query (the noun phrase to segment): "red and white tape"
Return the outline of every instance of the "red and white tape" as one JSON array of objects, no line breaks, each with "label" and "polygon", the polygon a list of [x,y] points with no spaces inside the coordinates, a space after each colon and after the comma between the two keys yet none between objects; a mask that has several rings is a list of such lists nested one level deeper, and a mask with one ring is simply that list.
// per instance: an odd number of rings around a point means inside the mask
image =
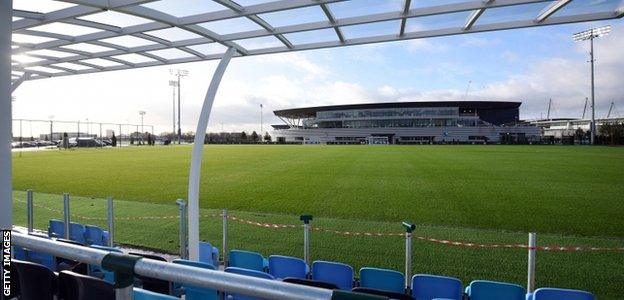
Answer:
[{"label": "red and white tape", "polygon": [[[529,249],[529,246],[525,244],[487,244],[439,239],[429,237],[413,235],[413,238],[438,244],[478,249]],[[594,252],[624,252],[624,247],[613,247],[615,248],[603,247],[571,246],[538,246],[534,249],[540,251],[563,252],[581,252],[585,251]],[[405,232],[396,232],[392,233],[384,232],[370,232],[342,231],[316,226],[310,226],[311,230],[346,236],[381,237],[394,237],[405,236]],[[249,220],[235,216],[229,215],[227,219],[237,222],[263,228],[276,229],[299,228],[304,225],[283,224],[273,223],[266,223]],[[141,220],[150,219],[154,220],[161,219],[179,219],[179,215],[171,215],[169,216],[145,216],[123,217],[115,217],[116,220]],[[90,217],[77,214],[70,214],[74,217],[86,220],[96,220],[103,221],[107,220],[106,218]],[[62,214],[62,210],[55,209],[40,205],[34,203],[34,206]],[[203,214],[199,217],[206,218],[222,217],[222,214]],[[25,201],[15,199],[19,202],[25,203]]]}]

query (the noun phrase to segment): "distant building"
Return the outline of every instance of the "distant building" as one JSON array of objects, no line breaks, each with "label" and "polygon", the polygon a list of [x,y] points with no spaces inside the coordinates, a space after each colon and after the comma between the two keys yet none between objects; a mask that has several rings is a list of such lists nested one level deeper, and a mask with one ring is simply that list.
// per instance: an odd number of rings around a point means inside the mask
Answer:
[{"label": "distant building", "polygon": [[[53,132],[52,134],[52,138],[50,139],[50,134],[40,134],[39,140],[62,140],[64,132]],[[65,132],[68,134],[68,138],[75,138],[79,137],[84,138],[96,138],[97,136],[98,135],[92,134],[88,134],[83,132],[77,133],[79,132]]]},{"label": "distant building", "polygon": [[[550,137],[556,139],[563,139],[567,137],[573,137],[578,129],[588,132],[590,128],[591,119],[562,118],[556,118],[554,119],[543,119],[530,121],[530,123],[538,127],[541,132],[543,137]],[[596,122],[596,130],[599,132],[601,125],[607,123],[624,123],[624,118],[600,118],[595,120]]]},{"label": "distant building", "polygon": [[433,101],[425,102],[374,103],[368,104],[340,105],[279,110],[273,113],[286,124],[274,125],[273,135],[276,142],[299,142],[307,144],[361,144],[365,143],[374,144],[452,143],[470,143],[531,142],[540,140],[540,132],[537,127],[519,120],[519,112],[520,102],[458,101],[449,102]]}]

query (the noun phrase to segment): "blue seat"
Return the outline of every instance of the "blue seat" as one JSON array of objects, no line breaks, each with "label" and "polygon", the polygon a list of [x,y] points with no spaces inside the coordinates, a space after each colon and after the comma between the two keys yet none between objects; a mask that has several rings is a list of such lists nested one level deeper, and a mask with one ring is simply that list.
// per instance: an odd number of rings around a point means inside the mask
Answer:
[{"label": "blue seat", "polygon": [[[265,272],[235,267],[227,267],[224,272],[242,275],[255,277],[259,278],[272,280],[275,279],[273,276]],[[261,298],[258,298],[247,296],[232,294],[228,294],[226,299],[239,300],[261,300]]]},{"label": "blue seat", "polygon": [[97,226],[91,225],[86,225],[84,226],[85,232],[84,237],[85,235],[86,244],[93,245],[97,245],[106,246],[108,243],[107,234],[105,234],[105,231]]},{"label": "blue seat", "polygon": [[[110,283],[115,283],[115,279],[114,272],[106,270],[99,266],[95,265],[89,265],[89,275],[102,279]],[[92,245],[89,247],[96,249],[102,250],[110,252],[123,253],[120,249],[104,246],[96,245]]]},{"label": "blue seat", "polygon": [[399,293],[405,293],[405,276],[400,272],[392,270],[375,268],[364,267],[366,268],[361,268],[359,272],[360,276],[360,286],[365,288],[369,288],[388,291]]},{"label": "blue seat", "polygon": [[133,299],[136,300],[179,300],[180,298],[158,293],[135,287],[133,290]]},{"label": "blue seat", "polygon": [[[174,293],[181,290],[184,290],[185,299],[190,300],[214,300],[218,299],[218,295],[217,291],[200,287],[185,285],[186,284],[173,283],[173,287]],[[212,264],[182,259],[174,259],[172,263],[213,270],[217,270]],[[175,295],[180,295],[183,293],[179,292]]]},{"label": "blue seat", "polygon": [[553,288],[540,288],[534,291],[532,296],[532,300],[558,300],[562,299],[569,300],[594,300],[595,296],[589,292],[578,290],[569,289]]},{"label": "blue seat", "polygon": [[255,252],[238,250],[232,250],[229,255],[229,259],[228,266],[232,267],[241,268],[259,271],[265,271],[268,266],[268,261],[260,254]]},{"label": "blue seat", "polygon": [[271,255],[268,260],[269,264],[269,273],[276,278],[282,279],[287,277],[305,279],[309,273],[309,269],[306,263],[301,259],[293,257],[277,255]]},{"label": "blue seat", "polygon": [[526,290],[522,286],[515,284],[483,280],[476,280],[471,282],[465,291],[471,300],[505,299],[514,300],[525,300]]},{"label": "blue seat", "polygon": [[53,271],[57,271],[57,268],[56,257],[50,254],[42,252],[37,252],[29,250],[27,252],[28,261],[40,264],[45,266],[51,270]]},{"label": "blue seat", "polygon": [[202,262],[211,264],[216,267],[220,266],[219,265],[219,252],[218,248],[214,247],[209,243],[207,242],[200,241],[199,244],[199,261]]},{"label": "blue seat", "polygon": [[17,246],[13,246],[13,255],[14,259],[26,261],[28,261],[28,251],[21,247]]},{"label": "blue seat", "polygon": [[60,220],[56,219],[50,219],[49,221],[48,234],[49,237],[53,237],[60,238],[64,237],[64,222]]},{"label": "blue seat", "polygon": [[72,240],[86,245],[87,244],[85,236],[85,226],[82,224],[71,222],[70,223],[70,240]]},{"label": "blue seat", "polygon": [[443,298],[457,300],[462,300],[462,285],[460,280],[456,278],[450,277],[432,275],[422,274],[417,274],[412,277],[412,296],[419,300],[431,300],[437,298]]},{"label": "blue seat", "polygon": [[315,280],[331,283],[336,285],[342,290],[351,290],[353,286],[353,269],[351,266],[344,264],[335,262],[321,261],[314,261],[312,267],[312,279]]}]

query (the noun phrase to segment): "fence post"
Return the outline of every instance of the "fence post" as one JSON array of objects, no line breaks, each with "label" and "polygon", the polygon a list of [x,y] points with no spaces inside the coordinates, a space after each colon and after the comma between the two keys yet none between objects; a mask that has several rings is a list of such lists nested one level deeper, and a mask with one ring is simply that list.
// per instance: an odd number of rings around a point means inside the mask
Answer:
[{"label": "fence post", "polygon": [[108,211],[107,215],[108,223],[108,229],[109,233],[108,246],[113,248],[114,244],[114,225],[113,204],[113,198],[108,196],[107,201],[107,207]]},{"label": "fence post", "polygon": [[70,198],[69,193],[65,193],[63,194],[64,208],[64,238],[68,240],[70,239]]},{"label": "fence post", "polygon": [[309,267],[310,265],[310,251],[309,230],[309,222],[313,219],[313,215],[300,215],[300,220],[304,222],[303,229],[304,227],[304,260]]},{"label": "fence post", "polygon": [[222,214],[223,222],[223,226],[222,239],[223,237],[222,246],[222,252],[224,267],[228,267],[228,211],[227,209],[223,209]]},{"label": "fence post", "polygon": [[181,199],[177,199],[175,203],[179,206],[180,218],[179,228],[180,248],[180,257],[183,259],[188,259],[188,249],[187,244],[188,240],[187,235],[187,206],[185,201]]},{"label": "fence post", "polygon": [[26,191],[27,193],[27,221],[28,233],[32,233],[33,231],[33,204],[33,192],[30,188]]},{"label": "fence post", "polygon": [[406,231],[405,236],[405,289],[409,292],[411,280],[412,266],[412,234],[415,228],[414,224],[406,222],[402,223]]},{"label": "fence post", "polygon": [[528,260],[527,283],[527,293],[533,293],[535,286],[535,280],[536,258],[536,233],[529,233],[528,250]]}]

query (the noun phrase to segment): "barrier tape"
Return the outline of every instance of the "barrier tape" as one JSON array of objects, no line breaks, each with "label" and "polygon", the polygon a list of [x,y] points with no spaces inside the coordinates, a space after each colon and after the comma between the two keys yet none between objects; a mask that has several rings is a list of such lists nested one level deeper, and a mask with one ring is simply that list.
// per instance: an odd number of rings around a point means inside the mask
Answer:
[{"label": "barrier tape", "polygon": [[[438,244],[444,245],[478,249],[521,249],[530,250],[531,247],[525,244],[486,244],[438,239],[429,237],[412,235],[413,238]],[[538,246],[533,249],[539,251],[562,252],[624,252],[624,247],[614,248],[602,247],[562,246]],[[406,236],[404,232],[395,233],[381,232],[370,232],[342,231],[326,228],[319,226],[310,226],[311,230],[346,236],[381,237],[401,237]],[[304,225],[269,223],[263,223],[229,215],[228,219],[233,221],[258,227],[273,229],[299,228]],[[163,219],[179,219],[179,215],[171,215],[169,216],[145,216],[123,217],[115,217],[116,220],[141,220],[150,219],[154,220]],[[70,214],[74,217],[87,220],[107,221],[107,218],[90,217],[78,214]],[[33,206],[62,214],[64,211],[47,207],[33,203]],[[201,214],[200,217],[204,218],[211,217],[223,217],[223,214]],[[15,201],[25,203],[26,201],[15,199]]]}]

